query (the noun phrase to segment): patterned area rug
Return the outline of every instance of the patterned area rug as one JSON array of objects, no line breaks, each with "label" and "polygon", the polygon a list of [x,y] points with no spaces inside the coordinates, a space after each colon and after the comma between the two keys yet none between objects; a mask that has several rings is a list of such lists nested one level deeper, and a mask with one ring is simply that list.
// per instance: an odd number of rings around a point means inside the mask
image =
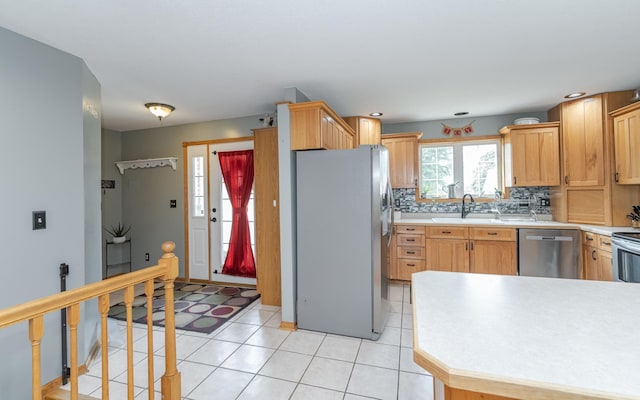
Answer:
[{"label": "patterned area rug", "polygon": [[[259,293],[254,289],[214,285],[176,282],[174,291],[175,323],[177,329],[200,332],[208,334],[214,331],[232,317],[259,297]],[[152,304],[153,314],[153,325],[164,326],[165,320],[164,304],[165,300],[163,287],[154,291]],[[147,324],[147,297],[143,294],[134,298],[132,310],[132,316],[133,322]],[[123,301],[110,307],[109,317],[126,321],[126,308]]]}]

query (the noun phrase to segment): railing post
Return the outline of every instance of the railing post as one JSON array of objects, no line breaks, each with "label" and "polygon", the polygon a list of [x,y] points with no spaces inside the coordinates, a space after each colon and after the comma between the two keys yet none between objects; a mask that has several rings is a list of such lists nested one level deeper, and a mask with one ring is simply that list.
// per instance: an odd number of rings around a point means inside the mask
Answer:
[{"label": "railing post", "polygon": [[[157,264],[166,268],[166,273],[163,279],[164,283],[165,297],[165,373],[161,379],[162,400],[180,400],[181,396],[181,377],[176,366],[176,349],[175,326],[174,301],[174,281],[178,274],[178,259],[173,252],[175,248],[175,243],[171,242],[165,242],[161,245],[164,254]],[[153,388],[148,389],[153,391]]]},{"label": "railing post", "polygon": [[32,346],[32,400],[42,400],[41,383],[41,349],[40,347],[44,329],[43,324],[43,316],[41,315],[29,320],[29,336]]}]

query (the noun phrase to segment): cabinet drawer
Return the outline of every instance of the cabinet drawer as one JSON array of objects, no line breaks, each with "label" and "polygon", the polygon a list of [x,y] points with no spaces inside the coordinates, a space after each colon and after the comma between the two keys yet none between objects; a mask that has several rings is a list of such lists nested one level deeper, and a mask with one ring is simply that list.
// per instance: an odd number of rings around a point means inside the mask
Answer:
[{"label": "cabinet drawer", "polygon": [[612,252],[612,244],[611,237],[604,235],[600,235],[600,233],[597,237],[598,248],[601,250],[607,251],[608,252]]},{"label": "cabinet drawer", "polygon": [[425,260],[425,246],[422,247],[398,247],[397,256],[398,258],[409,259],[418,259]]},{"label": "cabinet drawer", "polygon": [[425,262],[422,260],[398,260],[398,279],[403,280],[411,280],[411,274],[416,272],[420,272],[425,270]]},{"label": "cabinet drawer", "polygon": [[416,234],[397,234],[397,246],[424,246],[425,242],[425,238],[424,235]]},{"label": "cabinet drawer", "polygon": [[470,238],[477,240],[485,240],[508,241],[516,241],[516,230],[511,228],[497,228],[479,227],[470,228]]},{"label": "cabinet drawer", "polygon": [[414,234],[424,234],[425,232],[425,228],[424,226],[414,225],[396,225],[396,233],[403,234],[401,233]]},{"label": "cabinet drawer", "polygon": [[583,246],[584,244],[595,247],[597,246],[597,234],[590,232],[583,231],[582,234],[582,242]]},{"label": "cabinet drawer", "polygon": [[462,239],[466,239],[468,236],[468,227],[450,226],[431,226],[426,229],[426,233],[428,237],[433,238],[443,238]]}]

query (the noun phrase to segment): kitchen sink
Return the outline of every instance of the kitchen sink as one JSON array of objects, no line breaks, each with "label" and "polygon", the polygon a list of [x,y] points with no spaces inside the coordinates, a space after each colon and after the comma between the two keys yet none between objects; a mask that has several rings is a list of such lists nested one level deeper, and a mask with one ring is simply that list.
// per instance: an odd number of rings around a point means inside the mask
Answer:
[{"label": "kitchen sink", "polygon": [[441,218],[432,218],[433,223],[457,224],[502,224],[506,222],[498,219],[488,218],[466,218],[446,217]]}]

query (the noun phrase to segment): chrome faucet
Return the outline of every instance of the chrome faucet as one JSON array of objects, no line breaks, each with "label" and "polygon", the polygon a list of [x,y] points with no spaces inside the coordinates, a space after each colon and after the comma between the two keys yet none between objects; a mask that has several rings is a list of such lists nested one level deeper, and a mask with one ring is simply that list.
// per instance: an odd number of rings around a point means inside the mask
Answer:
[{"label": "chrome faucet", "polygon": [[[470,194],[464,194],[462,198],[462,202],[461,207],[462,211],[461,213],[461,217],[464,218],[470,213],[472,208],[472,204],[475,205],[475,201],[472,195]],[[467,206],[465,206],[465,200],[467,196],[470,198],[470,204]]]}]

